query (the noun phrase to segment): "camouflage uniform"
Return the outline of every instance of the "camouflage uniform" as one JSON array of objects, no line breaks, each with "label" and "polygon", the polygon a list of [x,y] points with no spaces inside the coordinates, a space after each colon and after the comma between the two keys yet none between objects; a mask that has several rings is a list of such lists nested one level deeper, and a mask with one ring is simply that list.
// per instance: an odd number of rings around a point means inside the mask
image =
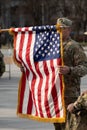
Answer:
[{"label": "camouflage uniform", "polygon": [[66,106],[72,102],[76,101],[76,100],[80,94],[80,87],[81,77],[82,77],[87,74],[87,58],[82,47],[81,47],[79,43],[76,42],[69,38],[67,42],[64,45],[64,59],[63,57],[64,61],[64,65],[66,65],[70,67],[70,71],[69,74],[64,75],[65,89],[65,102]]},{"label": "camouflage uniform", "polygon": [[70,130],[87,130],[87,92],[86,94],[79,96],[79,97],[75,103],[74,104],[73,113],[75,114],[71,114],[73,115],[71,116],[75,118],[71,118],[68,128]]},{"label": "camouflage uniform", "polygon": [[0,52],[0,78],[5,71],[5,64],[3,58],[4,57],[1,51]]},{"label": "camouflage uniform", "polygon": [[[63,56],[64,66],[68,66],[70,68],[70,72],[68,74],[64,74],[64,80],[65,88],[64,90],[65,106],[67,109],[67,107],[70,103],[75,102],[78,97],[80,94],[80,84],[81,80],[80,78],[87,74],[87,58],[82,47],[81,47],[79,43],[76,42],[69,37],[71,31],[72,21],[66,18],[60,18],[57,20],[57,24],[62,26],[66,29],[63,29],[63,41],[66,41],[64,42],[63,43]],[[75,120],[74,116],[71,115],[73,114],[67,114],[66,112],[67,117],[66,118],[66,122],[64,123],[54,123],[55,129],[56,130],[71,130],[69,129],[70,123],[72,119]],[[68,28],[68,32],[67,30]],[[70,38],[67,38],[68,37]]]},{"label": "camouflage uniform", "polygon": [[[80,81],[81,83],[80,79],[81,77],[87,74],[87,58],[82,47],[81,47],[79,43],[76,42],[69,38],[63,45],[64,46],[63,49],[64,49],[63,51],[63,55],[64,65],[66,65],[70,67],[70,72],[68,74],[64,75],[65,91],[65,105],[67,109],[67,105],[71,103],[76,101],[76,100],[80,94]],[[65,130],[66,124],[66,123],[58,124],[60,123],[55,123],[54,126],[55,126],[55,130]],[[68,119],[71,120],[72,117],[70,115]],[[67,122],[67,118],[66,121]],[[67,128],[66,130],[68,130]]]}]

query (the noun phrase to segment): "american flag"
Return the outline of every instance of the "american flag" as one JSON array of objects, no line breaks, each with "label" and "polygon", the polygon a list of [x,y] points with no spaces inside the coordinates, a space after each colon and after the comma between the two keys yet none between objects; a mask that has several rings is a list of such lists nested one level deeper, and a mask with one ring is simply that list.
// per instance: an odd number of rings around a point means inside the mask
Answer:
[{"label": "american flag", "polygon": [[63,100],[64,94],[64,87],[62,77],[63,76],[58,73],[58,66],[62,64],[61,59],[61,46],[60,33],[58,33],[55,26],[53,25],[48,25],[44,26],[25,27],[21,28],[13,28],[12,31],[14,34],[14,55],[16,63],[21,64],[24,68],[24,73],[23,73],[19,84],[18,99],[18,104],[17,113],[19,116],[28,118],[40,121],[53,122],[64,122],[65,120],[65,115],[64,98]]}]

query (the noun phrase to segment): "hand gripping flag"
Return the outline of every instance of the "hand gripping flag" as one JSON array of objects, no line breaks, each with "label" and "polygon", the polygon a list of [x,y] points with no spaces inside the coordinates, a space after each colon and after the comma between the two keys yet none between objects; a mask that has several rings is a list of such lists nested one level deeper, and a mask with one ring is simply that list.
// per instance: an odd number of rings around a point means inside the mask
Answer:
[{"label": "hand gripping flag", "polygon": [[18,97],[18,101],[17,114],[21,117],[23,117],[46,122],[58,122],[60,123],[65,121],[64,98],[63,100],[64,94],[64,87],[62,77],[63,76],[58,73],[58,66],[62,64],[61,55],[61,46],[60,33],[58,33],[55,26],[53,25],[49,26],[48,25],[44,26],[25,27],[21,28],[13,28],[12,31],[14,34],[14,56],[16,63],[21,65],[24,67],[24,71],[21,78],[19,85]]}]

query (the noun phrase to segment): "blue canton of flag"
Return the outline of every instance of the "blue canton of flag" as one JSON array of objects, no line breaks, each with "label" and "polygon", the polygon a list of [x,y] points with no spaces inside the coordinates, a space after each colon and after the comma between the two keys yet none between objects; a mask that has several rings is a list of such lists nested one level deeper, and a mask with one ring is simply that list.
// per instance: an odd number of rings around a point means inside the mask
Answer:
[{"label": "blue canton of flag", "polygon": [[40,61],[49,60],[57,58],[61,57],[60,56],[60,34],[58,33],[57,32],[55,28],[55,26],[37,26],[36,28],[35,26],[33,30],[36,30],[36,35],[34,47],[34,61]]}]

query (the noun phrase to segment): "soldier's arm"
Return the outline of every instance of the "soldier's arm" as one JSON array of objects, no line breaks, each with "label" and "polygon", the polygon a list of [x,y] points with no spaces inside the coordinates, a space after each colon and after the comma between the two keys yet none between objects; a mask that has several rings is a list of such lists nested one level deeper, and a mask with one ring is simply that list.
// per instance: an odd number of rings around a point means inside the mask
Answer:
[{"label": "soldier's arm", "polygon": [[85,53],[84,52],[83,48],[79,46],[81,45],[78,44],[76,45],[73,47],[72,47],[73,61],[74,62],[73,66],[70,67],[70,71],[69,74],[81,77],[87,74],[87,58]]},{"label": "soldier's arm", "polygon": [[87,93],[86,93],[82,94],[82,95],[78,97],[77,101],[68,105],[67,109],[69,112],[76,113],[83,110],[87,110]]},{"label": "soldier's arm", "polygon": [[62,66],[58,66],[58,69],[59,73],[65,75],[66,74],[74,76],[78,76],[81,77],[87,74],[87,58],[85,53],[84,52],[83,48],[80,47],[78,43],[77,45],[73,44],[75,45],[71,45],[69,49],[69,54],[71,55],[72,59],[71,58],[72,62],[72,66],[65,66],[67,65]]},{"label": "soldier's arm", "polygon": [[77,101],[68,105],[67,110],[71,113],[76,113],[81,110],[81,96],[78,96],[80,97],[76,100]]}]

